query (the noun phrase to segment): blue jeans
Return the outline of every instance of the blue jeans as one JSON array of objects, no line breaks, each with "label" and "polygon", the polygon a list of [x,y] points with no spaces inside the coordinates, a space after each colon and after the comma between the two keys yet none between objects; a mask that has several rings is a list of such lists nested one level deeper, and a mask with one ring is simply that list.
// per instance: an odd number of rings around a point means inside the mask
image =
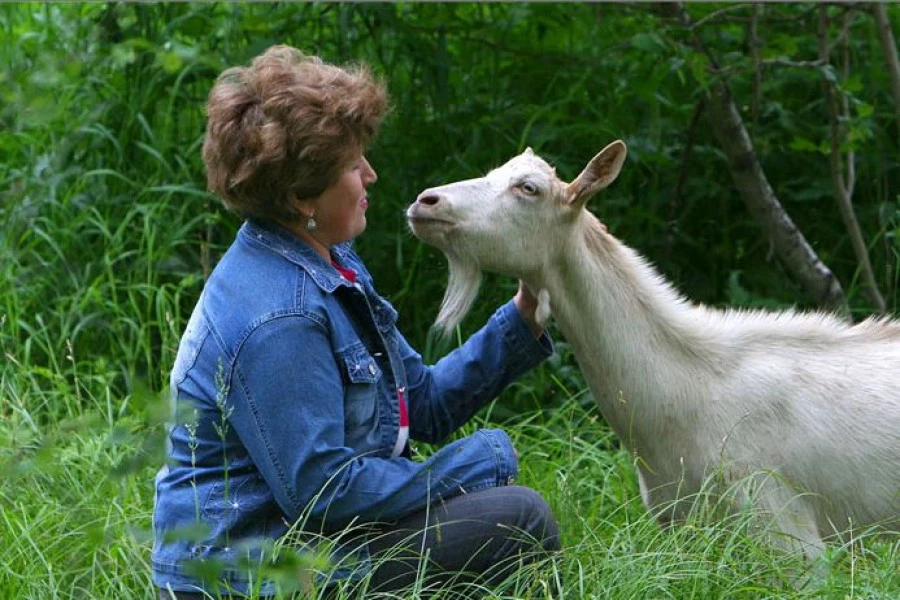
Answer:
[{"label": "blue jeans", "polygon": [[[426,581],[436,585],[432,589],[455,583],[479,582],[489,585],[501,582],[521,565],[551,556],[561,548],[558,525],[547,504],[537,492],[522,486],[504,486],[456,496],[390,524],[382,524],[371,534],[369,546],[375,568],[372,578],[372,587],[379,591],[399,590],[412,584],[423,570]],[[209,596],[181,592],[174,595],[177,600],[199,600]],[[169,600],[174,597],[162,589],[159,596],[161,600]]]},{"label": "blue jeans", "polygon": [[421,566],[427,581],[458,583],[475,582],[490,584],[500,582],[520,566],[549,556],[561,549],[558,526],[547,504],[537,492],[521,485],[492,488],[451,498],[382,528],[380,535],[372,536],[370,544],[374,564],[373,587],[380,591],[398,589],[408,586],[417,578]]}]

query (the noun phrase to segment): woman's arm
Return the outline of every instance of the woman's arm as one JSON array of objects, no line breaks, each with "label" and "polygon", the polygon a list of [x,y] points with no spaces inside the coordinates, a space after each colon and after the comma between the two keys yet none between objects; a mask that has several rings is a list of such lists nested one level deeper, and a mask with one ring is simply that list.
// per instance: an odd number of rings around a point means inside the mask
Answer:
[{"label": "woman's arm", "polygon": [[438,499],[483,488],[506,484],[516,473],[516,460],[509,439],[502,431],[485,430],[442,448],[423,464],[402,458],[364,456],[345,445],[344,386],[325,328],[310,318],[291,314],[260,325],[240,347],[227,398],[233,426],[286,516],[293,522],[307,515],[314,523],[337,529],[358,518],[365,521],[395,519],[421,509]]},{"label": "woman's arm", "polygon": [[[518,290],[513,300],[520,314],[528,325],[535,338],[540,338],[545,330],[544,324],[540,323],[536,315],[539,303],[538,300],[524,282],[520,280]],[[547,310],[550,310],[548,305]]]},{"label": "woman's arm", "polygon": [[[401,336],[400,344],[408,381],[407,393],[410,415],[410,436],[421,441],[438,442],[443,440],[467,421],[486,403],[495,397],[508,384],[538,364],[552,353],[552,343],[542,329],[539,337],[535,336],[536,331],[519,310],[515,301],[510,301],[499,308],[483,328],[471,336],[464,344],[441,359],[433,366],[426,366],[419,354],[415,352]],[[535,312],[531,309],[532,321]]]}]

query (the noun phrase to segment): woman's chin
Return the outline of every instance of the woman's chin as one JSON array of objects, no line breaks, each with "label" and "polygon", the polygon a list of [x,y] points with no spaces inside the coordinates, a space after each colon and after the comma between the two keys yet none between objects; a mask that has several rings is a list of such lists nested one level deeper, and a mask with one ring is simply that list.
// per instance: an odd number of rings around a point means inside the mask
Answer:
[{"label": "woman's chin", "polygon": [[367,225],[367,220],[364,214],[362,214],[359,220],[354,228],[354,234],[351,239],[355,238],[362,234],[365,230]]}]

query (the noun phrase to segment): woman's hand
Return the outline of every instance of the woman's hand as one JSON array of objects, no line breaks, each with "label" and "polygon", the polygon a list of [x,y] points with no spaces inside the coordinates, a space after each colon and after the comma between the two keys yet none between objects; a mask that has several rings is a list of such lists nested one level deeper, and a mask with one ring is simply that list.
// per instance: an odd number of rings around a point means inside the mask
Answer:
[{"label": "woman's hand", "polygon": [[513,300],[517,308],[536,338],[540,337],[544,331],[544,327],[538,323],[535,315],[538,305],[538,300],[524,282],[519,280],[519,288]]}]

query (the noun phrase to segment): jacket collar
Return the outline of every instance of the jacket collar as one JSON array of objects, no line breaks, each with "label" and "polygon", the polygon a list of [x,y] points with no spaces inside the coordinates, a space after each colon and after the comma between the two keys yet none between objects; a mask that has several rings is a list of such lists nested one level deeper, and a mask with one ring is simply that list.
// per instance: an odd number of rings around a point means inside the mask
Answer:
[{"label": "jacket collar", "polygon": [[[338,271],[310,246],[279,225],[268,221],[248,220],[241,227],[237,236],[247,243],[260,246],[283,257],[290,262],[302,268],[324,292],[330,293],[340,286],[353,286]],[[345,259],[351,248],[353,242],[345,242],[332,247],[331,251],[340,263],[346,264]]]}]

